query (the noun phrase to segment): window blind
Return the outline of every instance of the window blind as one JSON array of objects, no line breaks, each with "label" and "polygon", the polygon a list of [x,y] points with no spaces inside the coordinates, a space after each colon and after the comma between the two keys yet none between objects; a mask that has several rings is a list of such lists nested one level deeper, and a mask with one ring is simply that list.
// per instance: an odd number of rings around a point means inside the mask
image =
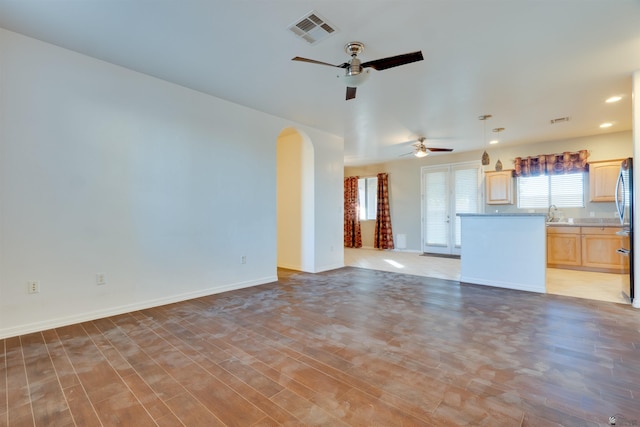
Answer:
[{"label": "window blind", "polygon": [[547,209],[550,205],[554,205],[559,208],[576,207],[584,207],[584,173],[571,173],[549,176],[545,175],[522,177],[518,177],[518,207],[529,209]]},{"label": "window blind", "polygon": [[[454,171],[455,191],[455,213],[474,213],[478,212],[480,193],[478,190],[479,184],[479,180],[478,167],[463,169],[457,169]],[[453,219],[455,222],[455,246],[461,246],[461,219],[456,215]]]}]

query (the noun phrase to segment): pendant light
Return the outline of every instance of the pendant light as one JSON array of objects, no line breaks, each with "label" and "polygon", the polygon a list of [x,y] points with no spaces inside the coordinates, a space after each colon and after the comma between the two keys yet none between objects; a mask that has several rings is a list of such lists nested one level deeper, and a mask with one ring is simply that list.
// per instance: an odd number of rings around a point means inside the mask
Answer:
[{"label": "pendant light", "polygon": [[[478,117],[478,119],[483,121],[484,122],[483,127],[483,139],[484,145],[486,148],[487,143],[486,142],[486,120],[492,117],[493,116],[489,114],[485,114]],[[483,166],[489,165],[490,161],[490,159],[489,155],[485,150],[482,155],[481,161]]]},{"label": "pendant light", "polygon": [[[503,167],[502,163],[499,158],[497,162],[496,161],[495,170],[498,171],[502,171]],[[492,132],[497,133],[499,133],[505,130],[505,128],[500,127],[498,128],[494,128],[492,131]],[[498,139],[494,141],[490,142],[490,144],[493,143],[498,143]],[[498,156],[499,155],[501,150],[499,148],[498,152]]]}]

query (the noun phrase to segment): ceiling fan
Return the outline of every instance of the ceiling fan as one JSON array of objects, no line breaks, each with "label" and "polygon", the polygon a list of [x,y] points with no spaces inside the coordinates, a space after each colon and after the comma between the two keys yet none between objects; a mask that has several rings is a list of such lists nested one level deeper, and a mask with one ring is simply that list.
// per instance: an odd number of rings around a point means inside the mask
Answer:
[{"label": "ceiling fan", "polygon": [[346,100],[354,99],[356,96],[356,88],[366,80],[370,71],[365,68],[371,68],[380,71],[414,62],[420,61],[424,59],[421,51],[413,52],[379,59],[362,63],[356,56],[364,51],[364,44],[360,42],[351,42],[345,45],[345,52],[352,57],[349,61],[339,65],[335,65],[320,61],[295,56],[292,60],[346,69],[343,77],[347,85],[346,94]]},{"label": "ceiling fan", "polygon": [[443,148],[427,147],[424,142],[426,138],[421,136],[413,145],[414,147],[414,151],[407,153],[402,156],[404,156],[412,154],[416,157],[424,157],[428,155],[432,152],[450,152],[454,149],[447,148]]}]

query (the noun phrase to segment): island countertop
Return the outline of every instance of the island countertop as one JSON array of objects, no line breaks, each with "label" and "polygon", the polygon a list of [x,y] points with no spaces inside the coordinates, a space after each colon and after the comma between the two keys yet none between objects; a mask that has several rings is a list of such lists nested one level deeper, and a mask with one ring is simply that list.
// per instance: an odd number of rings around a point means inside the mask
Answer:
[{"label": "island countertop", "polygon": [[499,217],[504,217],[508,216],[513,217],[546,217],[546,214],[542,213],[517,213],[499,212],[497,213],[458,213],[455,215],[462,217],[474,217],[472,216],[481,217],[492,217],[490,216]]}]

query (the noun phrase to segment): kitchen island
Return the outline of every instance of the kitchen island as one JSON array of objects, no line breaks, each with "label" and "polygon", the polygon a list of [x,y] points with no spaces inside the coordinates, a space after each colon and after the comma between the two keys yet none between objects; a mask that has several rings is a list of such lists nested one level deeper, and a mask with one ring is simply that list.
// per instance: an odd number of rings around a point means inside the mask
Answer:
[{"label": "kitchen island", "polygon": [[537,292],[546,294],[546,214],[524,214],[496,213],[494,214],[458,214],[461,218],[461,282]]}]

